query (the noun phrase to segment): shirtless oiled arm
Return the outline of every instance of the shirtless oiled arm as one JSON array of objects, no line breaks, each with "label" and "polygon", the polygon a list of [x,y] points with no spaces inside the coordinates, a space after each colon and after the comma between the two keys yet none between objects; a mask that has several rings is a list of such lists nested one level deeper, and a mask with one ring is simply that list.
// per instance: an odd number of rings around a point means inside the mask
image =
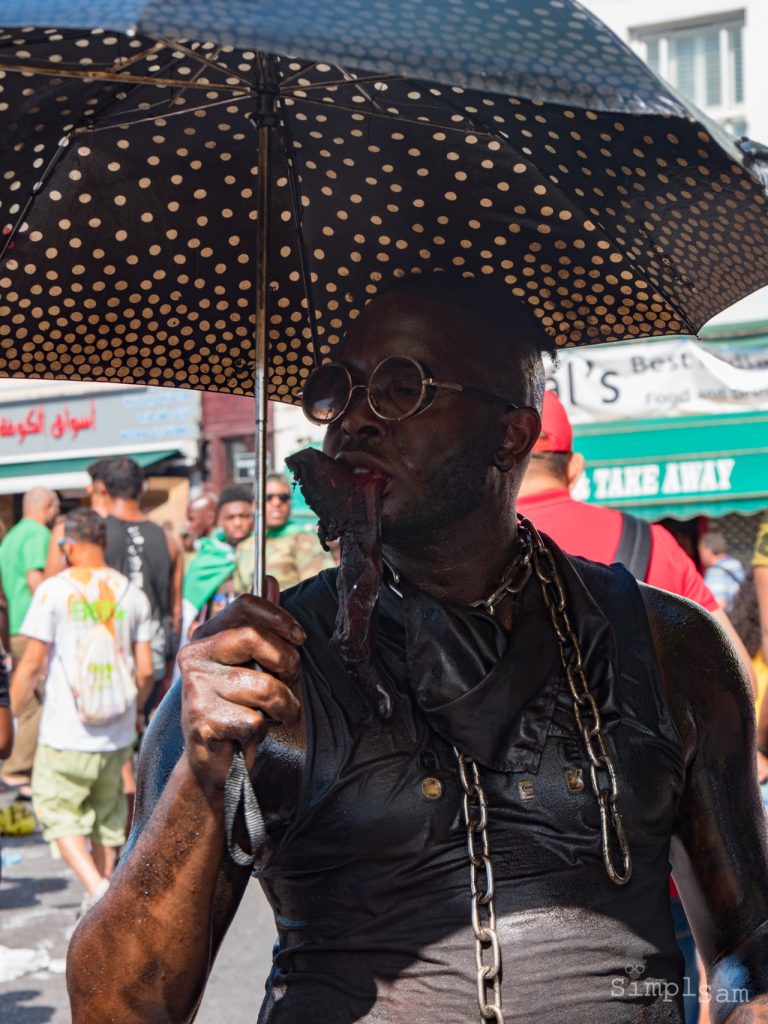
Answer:
[{"label": "shirtless oiled arm", "polygon": [[[236,867],[226,853],[224,818],[224,784],[231,762],[234,740],[242,744],[250,768],[266,729],[262,713],[291,726],[300,714],[299,703],[288,687],[298,681],[299,660],[296,648],[305,635],[293,618],[270,602],[247,596],[210,622],[179,655],[184,684],[181,717],[183,737],[178,734],[178,695],[171,693],[159,711],[142,753],[136,826],[108,892],[79,925],[70,945],[67,976],[74,1024],[181,1024],[193,1018],[216,952],[236,910],[249,877],[248,869]],[[161,794],[163,763],[170,748],[180,748],[184,748]],[[235,667],[255,661],[264,669],[260,672]]]},{"label": "shirtless oiled arm", "polygon": [[674,876],[708,977],[712,1024],[768,1024],[768,849],[766,843],[766,819],[757,785],[755,766],[755,733],[753,700],[740,660],[721,627],[699,606],[653,588],[642,588],[660,665],[666,699],[683,743],[687,766],[686,779],[672,841],[671,857]]}]

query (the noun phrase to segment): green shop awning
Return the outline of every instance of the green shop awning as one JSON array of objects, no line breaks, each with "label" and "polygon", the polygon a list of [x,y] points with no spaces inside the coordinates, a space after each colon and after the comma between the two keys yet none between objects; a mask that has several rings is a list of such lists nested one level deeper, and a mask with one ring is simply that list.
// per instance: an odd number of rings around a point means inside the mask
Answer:
[{"label": "green shop awning", "polygon": [[587,465],[585,476],[574,495],[588,502],[627,510],[650,521],[670,517],[686,519],[699,515],[718,517],[732,512],[749,513],[768,508],[768,411],[714,416],[700,416],[592,424],[575,427],[574,449],[584,454]]},{"label": "green shop awning", "polygon": [[[0,463],[0,494],[20,494],[35,486],[46,486],[53,490],[80,490],[90,481],[86,468],[102,455],[93,455],[49,460],[39,459],[33,462],[16,462]],[[176,448],[168,450],[119,453],[128,455],[142,467],[154,464],[177,454]]]}]

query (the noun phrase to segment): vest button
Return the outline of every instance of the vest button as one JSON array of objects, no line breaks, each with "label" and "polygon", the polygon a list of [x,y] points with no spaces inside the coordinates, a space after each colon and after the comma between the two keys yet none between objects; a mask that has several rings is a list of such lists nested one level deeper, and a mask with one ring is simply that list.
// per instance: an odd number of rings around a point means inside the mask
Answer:
[{"label": "vest button", "polygon": [[434,777],[427,777],[422,780],[421,785],[422,792],[425,798],[429,800],[436,800],[441,797],[443,790],[442,782]]}]

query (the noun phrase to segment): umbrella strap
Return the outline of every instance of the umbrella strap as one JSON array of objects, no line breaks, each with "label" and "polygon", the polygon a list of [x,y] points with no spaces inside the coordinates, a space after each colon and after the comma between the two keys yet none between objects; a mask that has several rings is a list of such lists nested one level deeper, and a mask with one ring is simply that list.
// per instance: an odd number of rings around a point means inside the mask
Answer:
[{"label": "umbrella strap", "polygon": [[[265,846],[266,830],[263,817],[246,765],[244,751],[237,744],[225,784],[224,797],[224,809],[227,849],[230,857],[237,865],[250,868],[261,855]],[[234,826],[238,811],[242,804],[243,816],[251,850],[249,855],[234,839]]]}]

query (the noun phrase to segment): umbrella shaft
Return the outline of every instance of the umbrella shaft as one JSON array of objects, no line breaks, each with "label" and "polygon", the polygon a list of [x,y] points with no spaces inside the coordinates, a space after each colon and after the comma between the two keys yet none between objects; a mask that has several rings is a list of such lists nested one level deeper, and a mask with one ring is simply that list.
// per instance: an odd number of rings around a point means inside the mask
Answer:
[{"label": "umbrella shaft", "polygon": [[254,383],[255,407],[255,486],[256,508],[255,531],[255,568],[253,586],[254,593],[260,596],[265,595],[265,548],[266,530],[264,497],[265,493],[267,465],[267,320],[266,316],[269,232],[269,191],[270,124],[262,122],[258,129],[258,202],[257,235],[256,302],[256,353]]}]

